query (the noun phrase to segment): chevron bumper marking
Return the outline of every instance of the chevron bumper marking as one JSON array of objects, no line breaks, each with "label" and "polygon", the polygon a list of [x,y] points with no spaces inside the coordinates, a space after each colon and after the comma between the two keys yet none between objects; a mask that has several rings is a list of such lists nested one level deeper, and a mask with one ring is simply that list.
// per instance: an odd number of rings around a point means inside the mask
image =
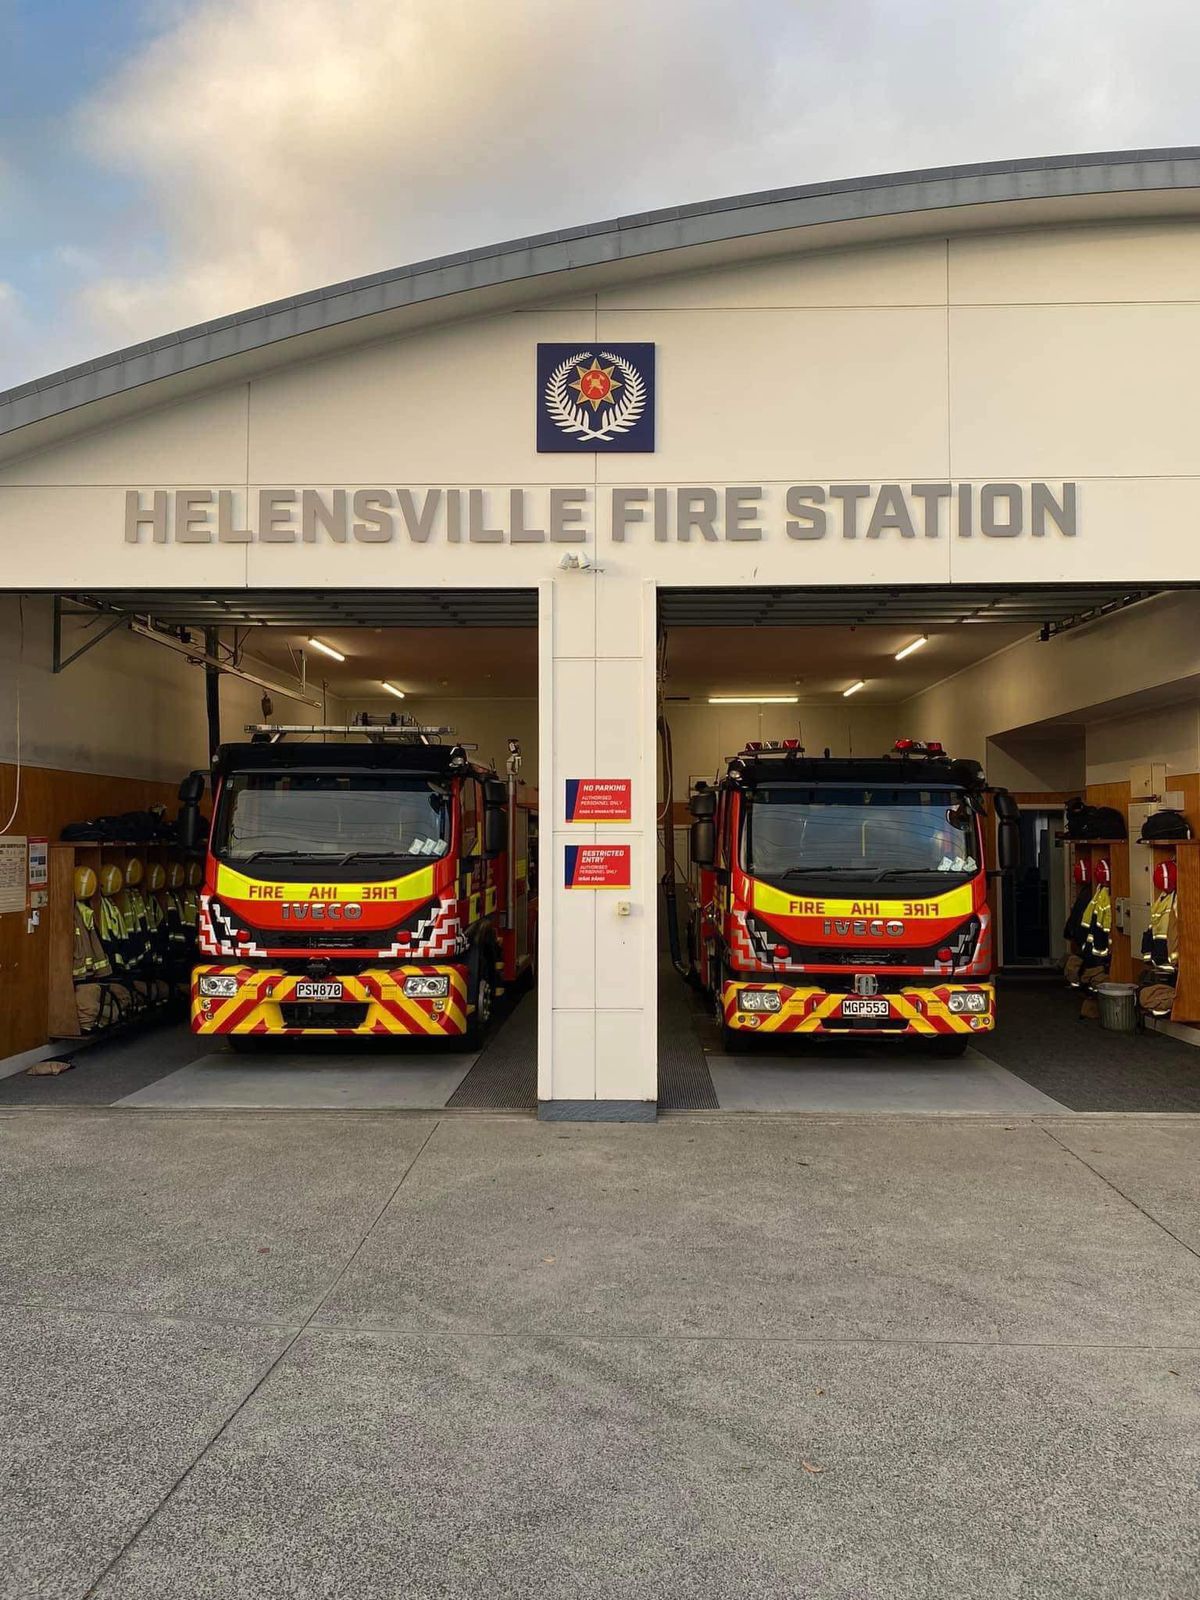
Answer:
[{"label": "chevron bumper marking", "polygon": [[[346,999],[321,1008],[336,1018],[338,1005],[367,1007],[363,1020],[356,1026],[284,1026],[281,1005],[294,1003],[296,984],[307,981],[304,975],[236,965],[205,965],[193,969],[191,988],[191,1028],[197,1034],[244,1034],[294,1036],[358,1036],[401,1035],[438,1038],[462,1036],[467,1030],[467,981],[464,968],[424,963],[364,971],[355,975],[339,975]],[[402,990],[405,977],[444,975],[448,977],[448,993],[444,1000],[406,998]],[[228,998],[200,997],[199,978],[212,975],[231,976],[238,980],[238,993]]]},{"label": "chevron bumper marking", "polygon": [[[843,1000],[856,998],[844,993],[829,993],[817,988],[795,988],[784,984],[728,981],[722,988],[722,1011],[725,1023],[732,1030],[758,1034],[816,1034],[841,1037],[874,1034],[880,1037],[935,1036],[950,1034],[981,1034],[995,1027],[995,995],[991,983],[938,984],[930,986],[911,985],[878,998],[888,1000],[889,1016],[878,1021],[886,1026],[871,1027],[872,1019],[854,1019],[854,1026],[838,1025]],[[775,1012],[749,1012],[739,1009],[739,993],[745,990],[779,994],[781,1008]],[[949,1009],[950,996],[957,992],[983,992],[987,998],[987,1011],[969,1014],[955,1013]],[[894,1025],[903,1020],[905,1027]]]}]

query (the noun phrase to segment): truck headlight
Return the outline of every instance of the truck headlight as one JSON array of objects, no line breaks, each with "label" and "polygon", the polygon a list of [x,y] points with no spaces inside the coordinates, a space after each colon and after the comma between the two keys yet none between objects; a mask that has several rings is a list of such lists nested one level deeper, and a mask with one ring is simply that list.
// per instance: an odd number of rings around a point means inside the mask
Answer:
[{"label": "truck headlight", "polygon": [[410,976],[405,979],[403,991],[406,998],[443,998],[448,995],[449,985],[448,974],[428,975]]},{"label": "truck headlight", "polygon": [[780,1011],[782,1002],[779,993],[771,990],[755,989],[743,989],[738,991],[738,1009],[744,1012],[764,1012],[775,1013]]},{"label": "truck headlight", "polygon": [[202,997],[219,998],[232,998],[237,995],[239,988],[239,979],[234,975],[201,975],[198,982],[199,992]]},{"label": "truck headlight", "polygon": [[958,1014],[968,1013],[977,1014],[987,1012],[989,1005],[988,994],[979,990],[964,990],[952,992],[949,997],[948,1008],[951,1013]]}]

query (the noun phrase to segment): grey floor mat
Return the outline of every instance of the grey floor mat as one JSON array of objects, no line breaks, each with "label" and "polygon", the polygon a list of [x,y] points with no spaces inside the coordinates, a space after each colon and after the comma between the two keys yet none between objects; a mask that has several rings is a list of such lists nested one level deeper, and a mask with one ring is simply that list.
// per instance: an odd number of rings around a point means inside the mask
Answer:
[{"label": "grey floor mat", "polygon": [[667,959],[661,959],[659,968],[658,1063],[658,1106],[664,1110],[718,1110],[718,1100],[698,1028],[703,1025],[704,1016],[701,999],[685,982]]},{"label": "grey floor mat", "polygon": [[314,1055],[294,1050],[266,1053],[261,1059],[223,1049],[210,1053],[117,1102],[120,1106],[173,1109],[243,1108],[306,1109],[379,1109],[442,1110],[477,1058],[472,1053],[421,1050],[410,1054],[395,1047],[387,1056],[347,1051]]},{"label": "grey floor mat", "polygon": [[510,1014],[496,1025],[496,1032],[448,1101],[448,1109],[511,1110],[534,1110],[537,1104],[537,996],[530,991],[519,998]]},{"label": "grey floor mat", "polygon": [[887,1114],[969,1113],[994,1114],[1061,1113],[1067,1108],[971,1048],[959,1059],[941,1061],[913,1052],[891,1050],[885,1055],[840,1051],[832,1058],[817,1044],[806,1052],[712,1056],[709,1065],[722,1111],[808,1111]]}]

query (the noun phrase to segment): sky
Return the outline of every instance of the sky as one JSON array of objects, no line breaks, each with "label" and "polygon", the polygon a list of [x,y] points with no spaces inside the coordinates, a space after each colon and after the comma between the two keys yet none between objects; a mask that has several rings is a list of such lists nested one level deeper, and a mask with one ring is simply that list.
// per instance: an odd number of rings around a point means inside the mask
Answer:
[{"label": "sky", "polygon": [[1200,8],[1191,0],[523,0],[0,0],[0,389],[195,322],[359,275],[539,231],[754,190],[926,166],[1072,152],[1200,143]]}]

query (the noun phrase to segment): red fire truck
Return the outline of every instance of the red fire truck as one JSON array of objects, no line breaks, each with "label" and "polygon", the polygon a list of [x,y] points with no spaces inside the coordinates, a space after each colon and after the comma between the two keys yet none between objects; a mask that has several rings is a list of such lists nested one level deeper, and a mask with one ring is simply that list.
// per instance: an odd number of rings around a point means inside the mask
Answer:
[{"label": "red fire truck", "polygon": [[1000,869],[1015,865],[1018,846],[1015,803],[1005,790],[989,789],[978,762],[949,758],[939,744],[902,740],[882,759],[807,757],[796,740],[751,744],[731,760],[715,788],[702,788],[691,797],[691,859],[698,872],[689,929],[689,953],[694,973],[713,999],[727,1050],[755,1033],[916,1038],[943,1054],[960,1054],[971,1038],[995,1027],[992,922],[985,861],[988,801],[991,797]]},{"label": "red fire truck", "polygon": [[[536,931],[536,799],[519,784],[520,753],[511,741],[508,777],[471,760],[464,745],[430,741],[450,730],[417,728],[396,720],[338,727],[253,729],[253,742],[221,746],[214,764],[215,801],[199,910],[198,946],[205,959],[191,974],[192,1031],[229,1037],[235,1046],[268,1036],[369,1035],[458,1038],[475,1047],[487,1031],[496,997],[533,968]],[[203,776],[194,773],[181,789],[183,833],[198,832]]]}]

